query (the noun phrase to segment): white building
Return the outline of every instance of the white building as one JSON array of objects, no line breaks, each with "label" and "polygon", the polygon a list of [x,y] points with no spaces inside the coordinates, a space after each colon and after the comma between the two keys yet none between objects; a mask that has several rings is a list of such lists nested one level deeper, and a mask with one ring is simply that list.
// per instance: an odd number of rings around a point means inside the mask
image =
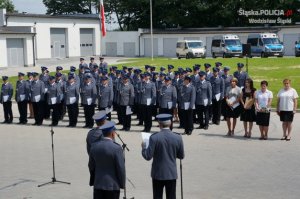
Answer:
[{"label": "white building", "polygon": [[[223,34],[237,34],[244,45],[247,41],[247,37],[249,33],[261,33],[268,32],[277,33],[280,39],[284,43],[285,49],[285,55],[290,56],[295,56],[295,41],[299,41],[300,35],[300,25],[292,25],[290,26],[278,26],[240,27],[231,27],[223,28],[225,27],[209,28],[179,29],[167,30],[154,30],[153,34],[154,39],[153,46],[154,57],[176,57],[176,42],[179,40],[202,40],[207,49],[207,56],[211,56],[211,44],[213,36]],[[149,29],[139,29],[138,31],[132,32],[124,32],[120,31],[112,32],[108,32],[106,37],[102,40],[102,54],[108,56],[125,56],[129,57],[140,56],[151,57],[151,37]]]},{"label": "white building", "polygon": [[34,14],[6,13],[5,9],[0,9],[0,50],[1,54],[0,63],[0,67],[23,66],[30,66],[35,65],[35,60],[40,59],[74,57],[85,56],[100,55],[100,34],[99,15],[65,15],[57,16]]}]

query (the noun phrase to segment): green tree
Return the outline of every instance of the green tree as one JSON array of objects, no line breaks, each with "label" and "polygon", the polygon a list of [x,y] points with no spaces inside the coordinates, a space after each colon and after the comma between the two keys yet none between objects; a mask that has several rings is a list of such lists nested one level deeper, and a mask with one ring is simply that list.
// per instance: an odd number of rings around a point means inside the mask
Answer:
[{"label": "green tree", "polygon": [[11,13],[14,12],[14,5],[12,1],[10,0],[0,0],[0,9],[6,8],[4,9],[8,10],[6,11]]},{"label": "green tree", "polygon": [[62,14],[91,14],[93,13],[93,9],[96,3],[95,4],[95,0],[43,0],[44,5],[47,7],[47,14],[53,14],[51,15]]}]

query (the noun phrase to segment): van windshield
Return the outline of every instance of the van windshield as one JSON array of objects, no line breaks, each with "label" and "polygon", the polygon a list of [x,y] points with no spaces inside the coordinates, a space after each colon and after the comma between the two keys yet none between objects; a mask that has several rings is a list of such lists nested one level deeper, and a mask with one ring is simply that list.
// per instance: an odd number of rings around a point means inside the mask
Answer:
[{"label": "van windshield", "polygon": [[280,42],[278,38],[263,38],[263,43],[266,44],[280,44]]},{"label": "van windshield", "polygon": [[191,48],[201,48],[202,46],[202,42],[188,42],[188,47]]},{"label": "van windshield", "polygon": [[235,40],[237,39],[233,40],[225,40],[225,44],[228,45],[241,45],[241,44],[240,40]]}]

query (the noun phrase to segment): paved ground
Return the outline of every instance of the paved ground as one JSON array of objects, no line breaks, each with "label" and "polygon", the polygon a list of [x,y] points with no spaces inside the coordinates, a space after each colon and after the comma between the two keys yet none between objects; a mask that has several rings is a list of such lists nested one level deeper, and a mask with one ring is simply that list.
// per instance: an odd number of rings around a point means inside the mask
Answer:
[{"label": "paved ground", "polygon": [[[18,72],[41,72],[41,66],[46,66],[49,68],[50,72],[55,71],[56,66],[62,66],[65,70],[69,70],[70,65],[71,66],[76,66],[78,69],[79,62],[79,58],[81,57],[71,57],[73,58],[69,58],[57,59],[56,58],[50,59],[45,59],[37,60],[37,63],[35,67],[22,67],[24,68],[16,67],[0,68],[0,76],[4,75],[4,74],[8,76],[17,76]],[[114,64],[118,63],[122,63],[125,59],[129,59],[128,58],[122,57],[105,57],[105,61],[111,65]],[[85,57],[86,63],[89,63],[90,57]],[[99,61],[97,57],[95,57],[96,62],[99,63]]]},{"label": "paved ground", "polygon": [[[208,131],[200,130],[195,130],[191,136],[183,136],[185,148],[186,157],[183,161],[184,198],[189,199],[287,199],[298,199],[300,194],[300,160],[299,156],[300,148],[299,122],[300,114],[296,115],[291,142],[281,141],[281,125],[276,114],[271,115],[270,138],[267,142],[258,140],[259,135],[257,125],[253,131],[253,139],[243,139],[242,125],[239,121],[234,138],[225,137],[226,127],[223,121],[220,126],[211,126]],[[77,128],[73,129],[64,128],[68,121],[63,121],[60,126],[54,129],[54,134],[56,166],[56,176],[58,180],[71,182],[71,185],[59,184],[50,185],[39,188],[36,186],[52,179],[51,140],[50,129],[47,125],[51,121],[46,121],[44,126],[38,127],[29,125],[21,126],[16,124],[6,125],[0,124],[0,199],[81,199],[92,198],[92,188],[88,186],[89,175],[87,166],[88,158],[86,151],[85,141],[87,130],[81,128],[83,117]],[[152,199],[152,194],[150,173],[151,163],[144,160],[141,155],[141,139],[140,132],[143,128],[133,125],[131,132],[118,131],[130,149],[126,154],[127,176],[134,186],[127,181],[128,197],[133,196],[137,199]],[[15,103],[14,110],[15,116],[14,123],[18,122],[18,116]],[[176,198],[180,198],[180,181],[178,181],[178,193]],[[3,121],[3,112],[1,108],[0,113],[0,121]],[[175,128],[179,133],[183,131]],[[133,124],[138,123],[134,119]],[[153,131],[159,130],[155,127]],[[30,125],[33,120],[29,120]]]}]

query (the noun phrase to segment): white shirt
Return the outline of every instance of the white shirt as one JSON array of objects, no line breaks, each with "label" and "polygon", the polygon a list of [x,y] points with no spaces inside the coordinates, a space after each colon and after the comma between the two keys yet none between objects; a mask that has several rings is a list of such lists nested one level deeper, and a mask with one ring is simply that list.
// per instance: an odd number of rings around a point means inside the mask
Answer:
[{"label": "white shirt", "polygon": [[298,98],[298,96],[297,91],[293,88],[291,88],[287,90],[283,89],[280,90],[277,96],[279,99],[280,100],[279,105],[279,111],[293,111],[294,109],[294,99]]},{"label": "white shirt", "polygon": [[255,98],[257,99],[258,105],[261,108],[268,108],[268,104],[270,98],[271,100],[273,97],[273,93],[271,91],[267,90],[264,92],[260,91],[262,90],[257,90],[255,93]]}]

